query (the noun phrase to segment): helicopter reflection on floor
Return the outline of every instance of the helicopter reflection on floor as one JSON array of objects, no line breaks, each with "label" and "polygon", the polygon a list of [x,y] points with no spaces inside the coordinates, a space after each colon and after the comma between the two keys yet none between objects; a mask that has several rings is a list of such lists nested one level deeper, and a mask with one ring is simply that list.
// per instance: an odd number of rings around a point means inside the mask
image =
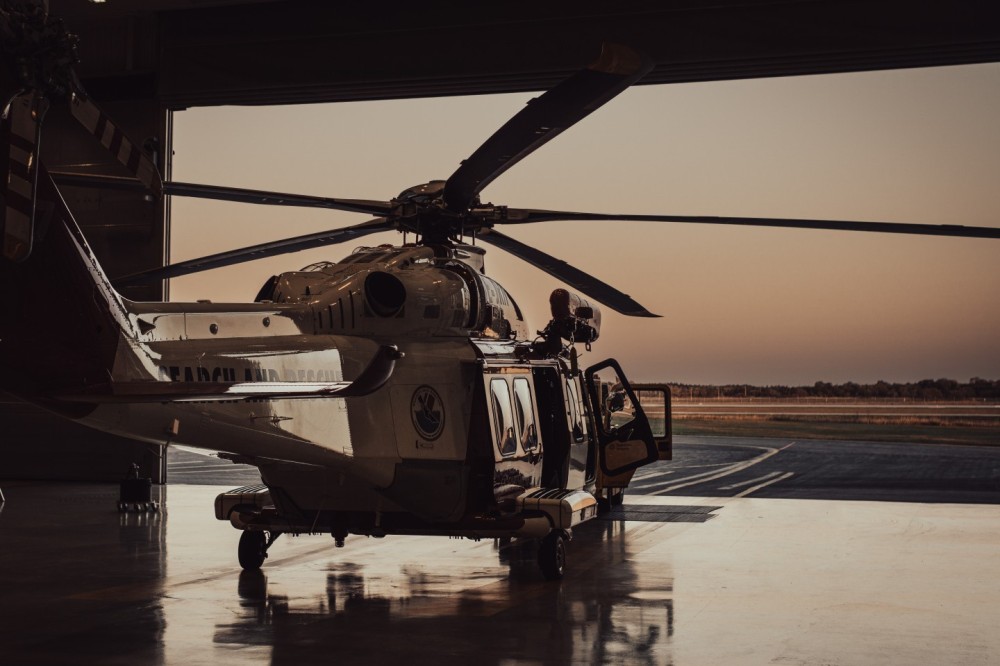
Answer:
[{"label": "helicopter reflection on floor", "polygon": [[[608,663],[669,664],[674,615],[673,582],[668,561],[654,576],[644,572],[642,586],[630,560],[629,537],[623,521],[603,521],[580,529],[572,545],[576,568],[560,586],[542,582],[534,562],[537,544],[492,542],[499,561],[496,566],[484,566],[481,557],[465,565],[457,558],[448,571],[440,571],[440,560],[424,565],[411,561],[396,568],[334,562],[327,567],[325,595],[294,599],[270,588],[267,572],[244,571],[237,584],[240,607],[237,620],[216,625],[215,644],[237,646],[263,642],[273,645],[272,663],[303,663],[318,654],[336,654],[351,661],[398,659],[413,663],[439,663],[445,658],[475,659],[480,664],[501,664],[522,661],[546,663]],[[603,572],[597,577],[591,569],[600,566]]]}]

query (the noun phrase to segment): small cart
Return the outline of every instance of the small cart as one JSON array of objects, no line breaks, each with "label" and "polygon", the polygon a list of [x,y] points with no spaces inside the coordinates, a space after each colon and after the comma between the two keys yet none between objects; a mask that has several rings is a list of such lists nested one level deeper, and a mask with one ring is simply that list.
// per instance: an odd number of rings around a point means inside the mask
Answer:
[{"label": "small cart", "polygon": [[139,478],[139,465],[134,462],[127,478],[120,481],[120,492],[118,504],[118,510],[123,513],[131,511],[139,513],[159,512],[159,502],[152,499],[152,482],[150,477]]}]

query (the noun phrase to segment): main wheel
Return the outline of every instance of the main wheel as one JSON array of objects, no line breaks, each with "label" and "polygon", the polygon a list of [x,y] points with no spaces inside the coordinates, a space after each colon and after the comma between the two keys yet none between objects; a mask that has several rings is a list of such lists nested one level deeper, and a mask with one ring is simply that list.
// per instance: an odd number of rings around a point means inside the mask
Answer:
[{"label": "main wheel", "polygon": [[544,577],[549,580],[558,580],[563,578],[566,565],[566,544],[565,539],[561,533],[553,531],[541,540],[538,559],[540,568]]},{"label": "main wheel", "polygon": [[265,532],[261,531],[251,531],[247,530],[242,533],[239,543],[238,550],[238,557],[241,567],[245,570],[259,570],[267,556],[266,550],[267,536]]}]

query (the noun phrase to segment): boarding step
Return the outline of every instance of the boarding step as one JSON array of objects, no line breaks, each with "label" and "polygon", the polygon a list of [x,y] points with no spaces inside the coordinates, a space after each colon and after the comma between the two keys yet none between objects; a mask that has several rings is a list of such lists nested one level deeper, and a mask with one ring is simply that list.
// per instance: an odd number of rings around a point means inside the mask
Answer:
[{"label": "boarding step", "polygon": [[567,530],[596,516],[598,508],[597,500],[591,493],[581,490],[554,489],[548,488],[534,488],[517,497],[515,501],[518,511],[539,511],[548,516],[553,529],[560,529]]},{"label": "boarding step", "polygon": [[239,508],[241,512],[254,511],[259,512],[266,508],[272,508],[273,504],[269,490],[265,484],[257,484],[233,489],[220,494],[216,497],[215,504],[216,519],[227,521],[231,519],[231,515],[235,509]]}]

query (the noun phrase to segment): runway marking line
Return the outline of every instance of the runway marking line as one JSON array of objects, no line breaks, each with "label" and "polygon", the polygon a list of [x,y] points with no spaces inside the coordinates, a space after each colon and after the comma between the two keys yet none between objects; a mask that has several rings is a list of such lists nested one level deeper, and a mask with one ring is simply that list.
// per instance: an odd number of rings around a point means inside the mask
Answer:
[{"label": "runway marking line", "polygon": [[731,490],[746,486],[766,480],[782,474],[782,471],[774,471],[765,475],[748,480],[720,487],[719,490]]},{"label": "runway marking line", "polygon": [[797,442],[793,441],[780,448],[762,447],[755,446],[750,448],[755,448],[765,450],[763,454],[744,462],[734,464],[729,467],[717,472],[709,472],[682,478],[680,483],[676,483],[660,490],[649,493],[647,495],[662,495],[669,492],[690,486],[718,479],[749,468],[783,451]]},{"label": "runway marking line", "polygon": [[794,472],[788,472],[780,476],[747,489],[733,497],[739,498],[744,497],[765,487],[786,479],[794,475]]}]

